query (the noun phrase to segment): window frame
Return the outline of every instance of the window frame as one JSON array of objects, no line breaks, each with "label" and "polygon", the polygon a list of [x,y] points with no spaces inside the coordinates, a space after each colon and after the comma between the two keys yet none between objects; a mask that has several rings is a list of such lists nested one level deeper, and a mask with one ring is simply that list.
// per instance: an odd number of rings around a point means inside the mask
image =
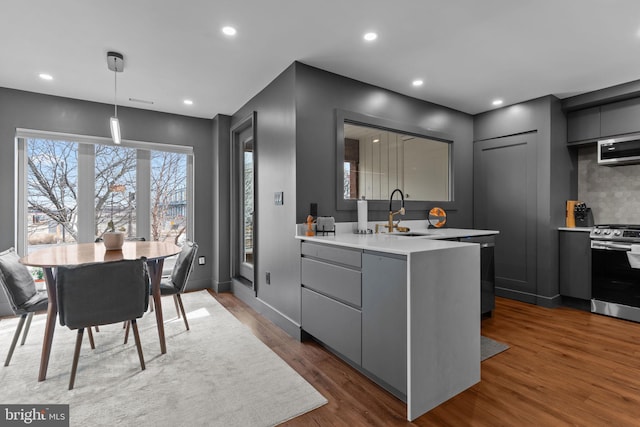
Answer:
[{"label": "window frame", "polygon": [[[95,238],[93,234],[95,218],[93,213],[95,198],[95,189],[93,185],[95,181],[95,146],[99,144],[116,146],[111,139],[100,137],[17,128],[15,138],[15,195],[14,200],[15,212],[14,239],[18,253],[25,255],[28,247],[27,236],[28,189],[27,184],[27,139],[47,139],[78,143],[78,191],[81,196],[78,199],[78,243],[93,242]],[[187,239],[193,240],[195,229],[194,197],[195,193],[194,184],[195,157],[193,147],[187,146],[131,140],[123,140],[119,146],[137,149],[136,178],[136,198],[137,234],[149,238],[151,234],[150,213],[151,177],[151,151],[164,151],[187,155],[187,168],[186,172],[187,184],[186,190],[188,226],[186,232]],[[83,182],[91,185],[82,185]]]}]

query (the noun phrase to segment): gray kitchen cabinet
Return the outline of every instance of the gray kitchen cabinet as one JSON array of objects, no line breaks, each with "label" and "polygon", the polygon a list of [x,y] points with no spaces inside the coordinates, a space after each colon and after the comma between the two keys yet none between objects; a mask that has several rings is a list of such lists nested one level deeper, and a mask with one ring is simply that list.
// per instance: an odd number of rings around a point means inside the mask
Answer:
[{"label": "gray kitchen cabinet", "polygon": [[302,301],[301,305],[303,329],[324,344],[357,364],[361,364],[361,311],[335,300],[306,288],[302,288]]},{"label": "gray kitchen cabinet", "polygon": [[567,114],[567,142],[570,143],[588,140],[595,140],[601,136],[601,117],[600,106],[574,111]]},{"label": "gray kitchen cabinet", "polygon": [[640,131],[640,98],[628,99],[630,100],[621,101],[601,106],[601,136],[603,137],[638,132]]},{"label": "gray kitchen cabinet", "polygon": [[571,231],[559,231],[559,287],[561,295],[586,300],[591,300],[591,256],[590,237],[589,232]]},{"label": "gray kitchen cabinet", "polygon": [[301,265],[301,270],[302,284],[306,287],[344,302],[356,306],[361,306],[361,271],[309,258],[302,258]]},{"label": "gray kitchen cabinet", "polygon": [[307,256],[323,260],[327,262],[344,265],[359,269],[361,266],[361,251],[349,248],[334,247],[310,242],[303,241],[301,245],[301,252],[302,256]]},{"label": "gray kitchen cabinet", "polygon": [[362,256],[362,367],[404,395],[407,394],[407,262],[404,256],[365,251]]},{"label": "gray kitchen cabinet", "polygon": [[402,399],[407,399],[407,256],[337,247],[302,241],[301,252],[301,315],[302,329],[316,339],[372,376],[381,385]]},{"label": "gray kitchen cabinet", "polygon": [[301,321],[303,330],[333,350],[357,365],[361,365],[361,262],[362,250],[336,247],[304,241],[301,245]]},{"label": "gray kitchen cabinet", "polygon": [[500,234],[496,237],[495,256],[495,285],[496,295],[532,303],[536,302],[537,281],[536,210],[538,193],[537,180],[537,145],[536,134],[526,134],[476,142],[474,146],[474,227],[482,229],[499,230]]},{"label": "gray kitchen cabinet", "polygon": [[[396,240],[395,236],[355,236],[347,233],[330,238],[302,238],[301,257],[301,328],[305,335],[313,338],[364,375],[406,403],[408,420],[413,420],[480,381],[480,251],[477,244],[429,240]],[[361,307],[336,296],[341,292],[333,281],[349,284],[349,278],[345,283],[344,269],[361,272]],[[317,270],[318,264],[327,264]]]}]

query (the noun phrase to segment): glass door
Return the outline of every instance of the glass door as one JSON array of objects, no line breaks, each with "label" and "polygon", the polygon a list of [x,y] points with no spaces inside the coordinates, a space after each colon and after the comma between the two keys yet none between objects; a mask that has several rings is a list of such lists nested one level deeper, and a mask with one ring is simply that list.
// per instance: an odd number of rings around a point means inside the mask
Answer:
[{"label": "glass door", "polygon": [[254,271],[256,260],[256,211],[255,198],[256,174],[255,151],[254,113],[230,129],[233,149],[232,211],[233,235],[232,239],[233,245],[233,264],[234,268],[233,275],[256,290],[254,283]]},{"label": "glass door", "polygon": [[244,277],[247,273],[251,274],[253,269],[253,263],[254,235],[253,231],[254,225],[254,172],[253,137],[251,136],[242,141],[242,169],[241,173],[243,180],[242,192],[241,196],[242,204],[241,209],[243,226],[241,229],[241,273]]}]

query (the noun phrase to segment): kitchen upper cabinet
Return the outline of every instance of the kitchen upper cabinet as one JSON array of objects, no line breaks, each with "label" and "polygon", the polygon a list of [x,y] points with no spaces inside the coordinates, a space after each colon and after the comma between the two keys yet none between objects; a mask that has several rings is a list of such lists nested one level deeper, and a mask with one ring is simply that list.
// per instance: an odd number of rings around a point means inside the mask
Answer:
[{"label": "kitchen upper cabinet", "polygon": [[632,133],[640,131],[640,98],[633,98],[633,99],[607,104],[600,107],[601,111],[601,137]]},{"label": "kitchen upper cabinet", "polygon": [[640,132],[640,98],[634,98],[628,100],[616,102],[590,108],[569,112],[567,115],[567,143],[572,144],[585,143],[592,142],[598,139],[638,132]]},{"label": "kitchen upper cabinet", "polygon": [[568,143],[598,139],[601,135],[601,117],[600,106],[571,112],[567,114],[567,139]]},{"label": "kitchen upper cabinet", "polygon": [[589,232],[573,231],[559,231],[559,287],[561,295],[586,300],[591,300],[591,255],[590,236]]}]

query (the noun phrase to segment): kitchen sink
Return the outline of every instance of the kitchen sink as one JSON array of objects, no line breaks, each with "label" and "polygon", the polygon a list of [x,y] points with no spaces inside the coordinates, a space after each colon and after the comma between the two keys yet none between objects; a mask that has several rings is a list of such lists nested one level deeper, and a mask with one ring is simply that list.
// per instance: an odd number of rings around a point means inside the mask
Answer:
[{"label": "kitchen sink", "polygon": [[414,237],[424,237],[429,236],[435,234],[433,233],[413,232],[408,232],[404,233],[392,233],[399,236]]}]

